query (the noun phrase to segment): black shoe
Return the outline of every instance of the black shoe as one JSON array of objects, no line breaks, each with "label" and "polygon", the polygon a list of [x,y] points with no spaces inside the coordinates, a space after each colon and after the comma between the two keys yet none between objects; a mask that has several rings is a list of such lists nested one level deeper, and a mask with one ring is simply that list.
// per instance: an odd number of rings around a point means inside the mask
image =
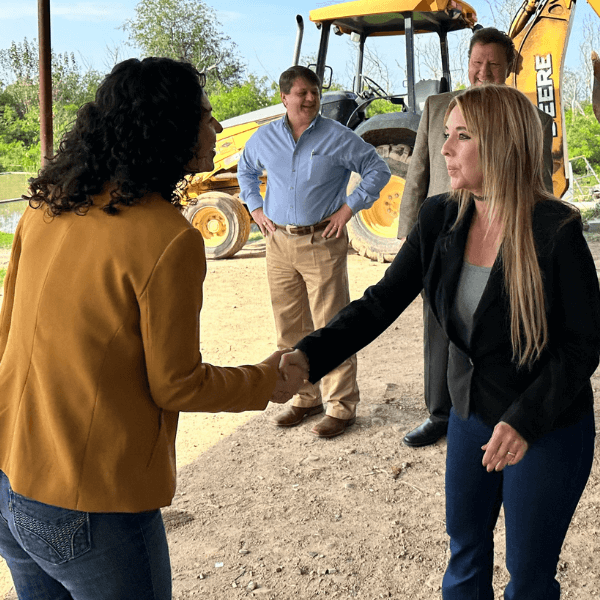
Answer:
[{"label": "black shoe", "polygon": [[433,444],[442,437],[446,435],[448,426],[447,421],[432,421],[431,418],[427,418],[422,424],[410,432],[404,437],[403,442],[406,445],[410,447],[421,447]]}]

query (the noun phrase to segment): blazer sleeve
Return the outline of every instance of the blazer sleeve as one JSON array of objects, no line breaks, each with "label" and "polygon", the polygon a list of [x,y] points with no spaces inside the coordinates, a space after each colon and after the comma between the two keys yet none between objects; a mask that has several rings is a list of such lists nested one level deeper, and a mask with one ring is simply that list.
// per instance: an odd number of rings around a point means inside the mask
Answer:
[{"label": "blazer sleeve", "polygon": [[260,193],[260,177],[264,168],[258,156],[260,146],[262,142],[261,132],[257,131],[248,141],[245,146],[238,164],[237,172],[237,176],[241,191],[241,197],[247,205],[250,212],[263,207],[263,199]]},{"label": "blazer sleeve", "polygon": [[430,177],[429,138],[430,105],[431,97],[426,100],[422,115],[419,124],[415,144],[407,173],[405,186],[400,206],[398,237],[399,239],[407,237],[416,222],[419,211],[428,193]]},{"label": "blazer sleeve", "polygon": [[165,250],[156,265],[139,300],[141,330],[150,392],[155,403],[166,410],[172,411],[239,412],[249,410],[261,410],[265,408],[274,389],[278,371],[263,363],[253,366],[221,367],[203,363],[200,351],[200,313],[202,305],[202,290],[206,269],[203,238],[196,229],[188,228],[178,235]]},{"label": "blazer sleeve", "polygon": [[351,356],[366,346],[375,339],[395,321],[423,289],[423,278],[428,266],[428,257],[444,221],[444,203],[442,197],[429,199],[420,213],[419,220],[380,281],[366,290],[361,298],[352,302],[343,309],[323,328],[305,337],[295,346],[306,354],[310,367],[309,381],[314,383]]},{"label": "blazer sleeve", "polygon": [[346,199],[346,203],[351,209],[353,214],[372,206],[379,197],[381,191],[389,181],[391,177],[391,173],[387,164],[377,153],[374,147],[366,142],[352,131],[342,131],[345,155],[342,159],[349,170],[359,173],[361,179],[358,185]]},{"label": "blazer sleeve", "polygon": [[526,439],[531,442],[560,425],[561,413],[567,409],[590,384],[590,378],[598,366],[600,358],[600,291],[594,263],[588,246],[583,236],[580,220],[572,220],[561,228],[557,235],[550,261],[550,271],[546,273],[546,280],[552,280],[552,287],[546,289],[546,301],[553,305],[548,321],[549,341],[536,376],[528,387],[508,409],[501,419],[511,425]]}]

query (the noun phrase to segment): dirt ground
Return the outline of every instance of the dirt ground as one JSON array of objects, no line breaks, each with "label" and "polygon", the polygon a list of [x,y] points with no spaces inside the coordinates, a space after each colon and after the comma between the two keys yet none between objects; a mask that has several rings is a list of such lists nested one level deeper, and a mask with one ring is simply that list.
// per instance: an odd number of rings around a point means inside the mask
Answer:
[{"label": "dirt ground", "polygon": [[[422,391],[422,309],[420,297],[381,337],[359,354],[359,384],[361,392],[357,423],[342,436],[329,440],[316,439],[309,431],[317,416],[290,430],[276,429],[267,419],[282,408],[270,405],[266,412],[237,415],[182,415],[178,444],[179,486],[172,506],[163,510],[171,552],[174,600],[200,597],[213,600],[253,597],[269,600],[300,600],[324,597],[343,599],[441,599],[440,586],[449,551],[444,521],[445,440],[424,449],[409,449],[400,442],[404,434],[427,417]],[[224,366],[258,362],[273,351],[275,336],[265,275],[264,243],[247,245],[233,260],[211,261],[205,286],[206,302],[202,314],[202,348],[205,361]],[[592,475],[566,539],[558,569],[564,597],[583,600],[597,599],[600,592],[600,449],[598,445]],[[387,267],[352,254],[348,257],[352,298],[381,277]],[[500,598],[507,582],[502,515],[496,533],[495,598]],[[16,598],[6,575],[0,582],[0,598]],[[600,242],[590,243],[600,269]],[[600,394],[600,370],[593,378],[594,391]],[[600,401],[595,414],[600,423]]]}]

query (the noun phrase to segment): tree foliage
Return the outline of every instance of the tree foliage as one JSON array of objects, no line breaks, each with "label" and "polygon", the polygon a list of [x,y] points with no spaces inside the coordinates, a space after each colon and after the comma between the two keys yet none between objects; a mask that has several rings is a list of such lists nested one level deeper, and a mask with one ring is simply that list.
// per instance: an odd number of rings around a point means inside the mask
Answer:
[{"label": "tree foliage", "polygon": [[222,84],[218,84],[216,93],[209,95],[215,118],[221,121],[251,112],[281,102],[276,83],[269,86],[267,77],[260,78],[250,75],[247,81],[240,85],[228,89]]},{"label": "tree foliage", "polygon": [[591,102],[582,106],[582,110],[574,110],[570,109],[565,112],[565,117],[569,157],[585,156],[595,169],[600,166],[600,125],[594,116]]},{"label": "tree foliage", "polygon": [[[39,105],[38,97],[39,81],[39,63],[36,39],[29,43],[26,37],[22,43],[13,42],[8,50],[0,50],[0,72],[2,80],[8,82],[5,90],[17,104],[22,115],[35,106]],[[96,90],[102,78],[101,74],[94,70],[82,70],[73,53],[56,54],[52,52],[51,59],[52,83],[52,97],[54,103],[80,105],[93,99]]]},{"label": "tree foliage", "polygon": [[382,114],[398,112],[402,111],[402,107],[398,105],[395,105],[388,101],[383,99],[377,99],[370,104],[367,109],[367,117],[371,117],[378,114]]},{"label": "tree foliage", "polygon": [[[39,83],[39,63],[36,39],[30,42],[25,38],[21,43],[12,42],[11,47],[0,51],[0,170],[37,170],[40,164]],[[51,54],[54,139],[58,141],[70,126],[80,106],[94,98],[96,90],[102,78],[99,72],[92,70],[82,70],[72,54]]]},{"label": "tree foliage", "polygon": [[161,56],[191,62],[198,70],[206,72],[210,91],[219,83],[228,87],[241,84],[242,75],[245,67],[237,56],[237,47],[228,36],[223,34],[214,10],[200,0],[141,0],[135,9],[135,17],[126,21],[122,27],[128,33],[131,45],[139,47],[146,56]]}]

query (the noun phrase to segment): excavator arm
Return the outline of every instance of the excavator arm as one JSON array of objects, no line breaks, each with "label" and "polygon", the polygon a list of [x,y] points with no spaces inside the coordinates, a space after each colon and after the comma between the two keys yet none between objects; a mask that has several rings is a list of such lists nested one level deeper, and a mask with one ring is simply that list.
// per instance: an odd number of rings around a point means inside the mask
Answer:
[{"label": "excavator arm", "polygon": [[[600,58],[594,50],[591,57],[593,68],[593,86],[592,101],[594,114],[600,123]],[[588,0],[590,5],[600,18],[600,0]]]},{"label": "excavator arm", "polygon": [[554,165],[553,172],[554,194],[560,198],[569,187],[566,171],[567,154],[561,93],[562,88],[563,68],[575,7],[575,0],[525,0],[512,22],[508,34],[514,41],[518,56],[514,71],[506,82],[515,87],[527,95],[534,105],[554,118],[552,152]]},{"label": "excavator arm", "polygon": [[593,110],[596,117],[600,123],[600,58],[594,50],[591,57],[593,66],[593,91],[592,96]]}]

